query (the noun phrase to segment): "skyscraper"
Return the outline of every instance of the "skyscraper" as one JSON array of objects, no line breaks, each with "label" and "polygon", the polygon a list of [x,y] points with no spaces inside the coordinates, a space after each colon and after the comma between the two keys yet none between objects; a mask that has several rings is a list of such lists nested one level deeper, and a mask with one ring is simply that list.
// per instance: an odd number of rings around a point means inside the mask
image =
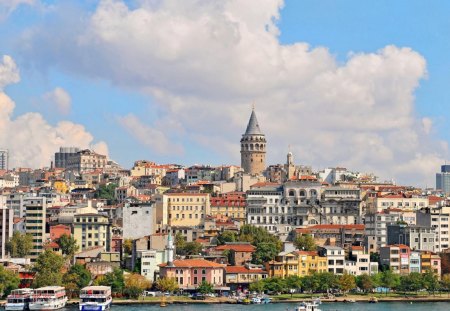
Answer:
[{"label": "skyscraper", "polygon": [[55,153],[55,167],[58,168],[65,168],[67,167],[68,159],[72,156],[76,155],[80,150],[79,148],[75,147],[60,147],[60,151]]},{"label": "skyscraper", "polygon": [[8,168],[9,162],[8,164],[9,156],[9,151],[6,149],[0,149],[0,170],[8,170]]},{"label": "skyscraper", "polygon": [[436,190],[442,190],[445,194],[450,194],[450,165],[442,165],[441,167],[441,171],[440,173],[436,173]]},{"label": "skyscraper", "polygon": [[265,170],[266,166],[266,142],[265,135],[261,132],[256,116],[254,109],[253,109],[247,126],[245,134],[242,135],[241,141],[241,165],[245,173],[254,174],[261,174]]}]

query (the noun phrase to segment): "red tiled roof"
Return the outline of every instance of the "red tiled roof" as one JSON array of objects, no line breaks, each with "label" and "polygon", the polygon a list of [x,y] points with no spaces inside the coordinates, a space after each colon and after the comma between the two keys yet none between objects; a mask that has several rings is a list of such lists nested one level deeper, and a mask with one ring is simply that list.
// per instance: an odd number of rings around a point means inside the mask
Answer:
[{"label": "red tiled roof", "polygon": [[215,250],[221,251],[228,250],[233,250],[237,252],[254,252],[256,248],[252,245],[250,244],[224,244],[226,245],[221,245],[216,247]]},{"label": "red tiled roof", "polygon": [[[182,260],[174,260],[173,265],[178,268],[222,268],[226,266],[221,264],[220,264],[210,261],[203,259],[186,259]],[[166,267],[168,263],[164,263],[159,265],[161,267]]]},{"label": "red tiled roof", "polygon": [[363,250],[365,249],[361,246],[351,246],[351,250]]},{"label": "red tiled roof", "polygon": [[260,269],[250,269],[244,266],[229,266],[225,267],[226,274],[235,274],[239,273],[248,274],[252,273],[257,274],[263,274],[267,273],[267,271]]}]

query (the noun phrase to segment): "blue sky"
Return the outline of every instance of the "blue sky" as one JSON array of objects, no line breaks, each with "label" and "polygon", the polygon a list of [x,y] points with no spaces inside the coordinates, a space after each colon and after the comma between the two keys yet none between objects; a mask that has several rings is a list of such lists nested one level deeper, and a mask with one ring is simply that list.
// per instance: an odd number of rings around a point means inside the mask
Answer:
[{"label": "blue sky", "polygon": [[[288,144],[294,145],[298,163],[313,165],[316,169],[337,165],[353,166],[356,170],[372,172],[384,177],[422,185],[431,183],[438,163],[448,158],[447,148],[434,152],[450,140],[447,103],[450,98],[450,32],[450,1],[321,1],[287,0],[280,12],[269,0],[241,9],[249,14],[236,13],[237,24],[249,24],[250,36],[240,27],[241,43],[254,34],[257,41],[265,35],[261,16],[280,13],[280,18],[274,23],[280,34],[264,40],[277,39],[276,49],[302,42],[310,45],[309,53],[316,48],[324,47],[329,54],[317,56],[321,60],[307,68],[334,61],[329,68],[346,67],[354,55],[383,54],[385,46],[408,47],[426,60],[426,75],[420,71],[412,82],[392,87],[394,91],[403,87],[415,97],[393,110],[393,114],[410,109],[406,123],[409,127],[398,129],[390,137],[382,126],[370,131],[355,128],[352,133],[364,132],[364,137],[356,136],[351,143],[373,140],[374,150],[353,158],[327,139],[327,135],[336,130],[331,112],[325,117],[330,128],[316,139],[314,133],[305,133],[311,142],[292,134],[308,131],[300,125],[288,131],[280,130],[287,125],[281,116],[285,113],[296,114],[284,109],[282,113],[274,106],[297,107],[307,105],[301,111],[318,111],[325,100],[307,102],[311,95],[303,97],[295,93],[295,86],[285,92],[283,85],[249,85],[243,90],[229,82],[225,68],[221,72],[220,62],[226,62],[228,57],[236,57],[236,63],[246,62],[235,55],[242,52],[243,48],[231,55],[221,55],[200,67],[195,64],[209,55],[197,58],[198,51],[179,37],[170,43],[170,34],[157,29],[139,39],[142,45],[149,36],[163,41],[139,52],[139,45],[133,47],[134,40],[121,46],[116,42],[112,45],[100,36],[93,40],[89,22],[101,9],[96,1],[87,0],[82,2],[35,1],[33,5],[21,4],[0,20],[0,56],[6,54],[12,57],[20,70],[21,82],[5,86],[5,92],[16,104],[11,120],[31,112],[39,112],[50,126],[56,127],[59,121],[66,120],[82,125],[94,137],[87,143],[106,142],[111,158],[129,168],[135,159],[148,159],[160,162],[227,164],[239,164],[238,142],[248,119],[251,102],[255,100],[261,127],[272,141],[272,151],[269,144],[268,163],[282,163]],[[181,55],[177,49],[175,60],[152,54],[143,72],[133,69],[130,57],[121,56],[129,44],[137,59],[161,47],[172,47],[177,44],[182,45],[182,49],[194,52]],[[416,133],[413,139],[417,147],[411,149],[412,157],[398,156],[391,144],[395,137],[405,137],[422,122],[424,117],[432,123],[431,134]],[[70,111],[64,114],[56,113],[52,103],[46,103],[45,95],[58,87],[64,89],[71,97]],[[407,166],[392,175],[385,174],[406,161],[412,170],[423,157],[429,160],[417,177],[412,177]],[[166,6],[166,12],[189,19],[189,10],[183,11],[184,5],[195,11],[196,2],[186,1],[181,8]],[[84,49],[71,49],[71,37],[88,37],[89,42]],[[206,16],[211,15],[213,22],[222,12],[219,6],[198,9]],[[141,1],[128,1],[127,15],[141,7]],[[157,5],[142,7],[153,15],[165,1],[150,1]],[[123,79],[107,67],[122,66],[125,71]],[[210,43],[200,35],[199,45],[204,44],[203,50],[211,48],[215,42]],[[348,134],[343,132],[343,136],[333,139],[343,145]],[[87,60],[93,65],[92,69],[76,62]],[[34,165],[25,158],[17,165]],[[348,105],[337,98],[336,107]],[[214,69],[210,80],[205,69]],[[159,136],[161,140],[150,140],[147,136]],[[397,79],[409,78],[403,71]],[[380,157],[374,157],[379,142]],[[305,123],[304,116],[299,116],[299,123]],[[222,29],[223,24],[216,24],[214,29]],[[175,83],[179,72],[183,79]],[[311,75],[317,78],[322,69]],[[96,68],[97,52],[100,65]],[[316,123],[325,122],[318,116]],[[167,147],[154,148],[161,143]],[[253,9],[262,15],[250,13]],[[130,14],[130,19],[140,17]],[[140,34],[130,33],[130,38]],[[64,138],[67,145],[71,138]],[[300,56],[287,62],[299,60]]]}]

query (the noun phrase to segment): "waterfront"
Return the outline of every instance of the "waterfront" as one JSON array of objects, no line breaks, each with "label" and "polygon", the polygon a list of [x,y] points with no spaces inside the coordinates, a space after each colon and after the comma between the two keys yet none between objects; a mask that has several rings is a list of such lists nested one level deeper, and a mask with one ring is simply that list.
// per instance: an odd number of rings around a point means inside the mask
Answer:
[{"label": "waterfront", "polygon": [[[280,311],[293,310],[297,304],[295,303],[273,303],[275,304],[261,305],[240,305],[218,304],[201,305],[195,304],[179,304],[169,305],[165,308],[162,308],[157,305],[113,305],[112,310],[115,311],[142,311],[146,310],[189,311],[205,311],[209,310],[238,311],[242,310],[249,311]],[[362,302],[353,304],[343,303],[323,303],[320,307],[321,310],[326,311],[337,311],[341,310],[350,311],[379,311],[383,310],[396,311],[408,310],[409,311],[422,310],[426,309],[430,311],[446,311],[450,309],[450,302],[416,302],[412,303],[406,302],[384,302],[373,304]],[[62,310],[65,311],[72,311],[77,310],[78,305],[72,305]]]}]

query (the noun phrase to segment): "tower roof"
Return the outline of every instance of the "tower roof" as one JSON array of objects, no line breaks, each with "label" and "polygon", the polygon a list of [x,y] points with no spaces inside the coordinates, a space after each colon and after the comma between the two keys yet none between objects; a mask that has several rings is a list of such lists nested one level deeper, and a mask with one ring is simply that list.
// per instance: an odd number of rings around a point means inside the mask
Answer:
[{"label": "tower roof", "polygon": [[253,109],[246,129],[245,135],[263,135],[261,132],[254,109]]}]

